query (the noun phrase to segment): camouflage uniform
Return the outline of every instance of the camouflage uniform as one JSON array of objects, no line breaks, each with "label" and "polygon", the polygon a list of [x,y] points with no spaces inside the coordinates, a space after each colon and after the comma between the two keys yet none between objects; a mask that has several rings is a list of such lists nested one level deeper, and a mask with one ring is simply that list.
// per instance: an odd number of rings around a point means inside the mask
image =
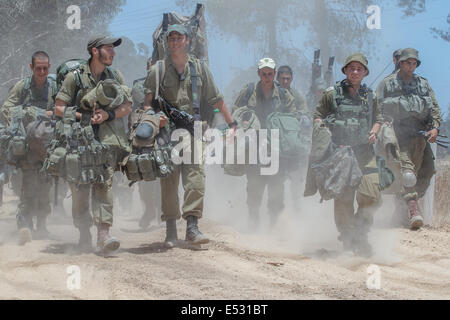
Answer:
[{"label": "camouflage uniform", "polygon": [[[371,226],[373,223],[373,216],[376,210],[381,204],[381,195],[378,171],[373,148],[369,143],[368,138],[372,125],[367,122],[367,128],[362,130],[367,130],[367,136],[363,133],[360,140],[356,144],[351,145],[363,175],[357,190],[351,190],[342,197],[334,200],[334,215],[337,228],[340,233],[339,239],[344,242],[344,247],[351,245],[352,241],[359,243],[362,237],[366,238]],[[314,114],[314,119],[325,119],[330,116],[338,118],[340,112],[336,112],[336,108],[344,108],[360,114],[359,124],[363,123],[363,119],[367,119],[367,111],[357,111],[368,107],[369,102],[368,99],[370,93],[360,94],[354,98],[349,94],[348,87],[344,85],[346,80],[337,83],[334,87],[332,87],[326,90]],[[381,124],[383,119],[376,101],[374,101],[373,108],[373,121]],[[361,55],[353,55],[348,58],[344,67],[353,61],[361,62],[367,69],[367,60]],[[339,141],[333,128],[331,129],[332,141],[338,145],[347,145],[347,141]],[[358,209],[355,215],[354,207],[355,192],[358,205]],[[349,117],[346,112],[342,112],[342,116],[338,119]],[[321,128],[315,125],[314,130],[320,130]],[[338,96],[338,91],[342,91],[342,96]]]},{"label": "camouflage uniform", "polygon": [[[141,200],[144,204],[145,211],[140,220],[139,224],[143,229],[149,225],[150,221],[156,218],[161,209],[161,189],[159,181],[140,181],[138,185],[140,197]],[[131,94],[133,99],[133,110],[142,108],[144,102],[145,96],[145,92],[144,83],[146,78],[140,78],[142,79],[135,80],[133,86]]]},{"label": "camouflage uniform", "polygon": [[[423,197],[430,183],[432,177],[436,171],[434,163],[434,155],[431,149],[430,143],[422,136],[418,135],[418,131],[428,131],[434,128],[439,128],[442,120],[440,109],[433,90],[426,79],[414,73],[412,80],[409,84],[403,80],[399,71],[385,78],[378,87],[377,92],[377,98],[384,114],[392,118],[395,132],[398,139],[400,150],[401,169],[403,173],[408,171],[413,173],[417,179],[417,183],[413,186],[405,187],[401,195],[406,201],[413,200]],[[405,110],[410,108],[411,112],[407,115]],[[412,49],[405,49],[406,53]],[[421,61],[417,59],[419,67]],[[417,57],[417,51],[415,57]]]},{"label": "camouflage uniform", "polygon": [[[110,121],[106,121],[99,125],[93,125],[94,129],[97,133],[97,138],[100,142],[111,146],[110,161],[106,169],[105,183],[92,184],[92,204],[93,220],[96,225],[103,224],[113,225],[113,202],[112,185],[115,167],[120,160],[121,162],[118,146],[123,146],[128,145],[124,121],[120,118]],[[80,229],[92,226],[92,218],[89,209],[89,195],[91,191],[91,185],[84,185],[78,186],[74,184],[70,184],[72,195],[72,214],[75,226]],[[77,99],[78,90],[74,73],[69,73],[66,77],[56,97],[69,105]],[[81,66],[81,75],[82,83],[88,87],[81,90],[80,100],[90,91],[96,87],[97,83],[88,64]],[[124,81],[123,77],[119,71],[106,68],[98,80],[114,79],[124,86]],[[116,135],[108,133],[107,129],[114,126]]]},{"label": "camouflage uniform", "polygon": [[[18,227],[30,227],[32,230],[32,222],[31,217],[35,215],[39,220],[44,219],[51,213],[50,198],[51,180],[40,173],[43,164],[39,162],[31,162],[27,158],[19,164],[22,171],[22,187],[17,218]],[[7,99],[4,103],[0,113],[1,122],[5,125],[11,120],[11,108],[19,105],[28,106],[33,106],[53,112],[54,98],[56,87],[54,80],[49,77],[46,85],[42,88],[36,87],[32,76],[18,82],[10,91]],[[29,89],[24,87],[29,84]]]},{"label": "camouflage uniform", "polygon": [[[247,174],[247,203],[251,217],[255,217],[259,215],[259,211],[264,191],[267,186],[268,192],[268,208],[271,219],[275,219],[281,212],[284,208],[284,182],[288,173],[280,166],[279,172],[274,175],[260,175],[260,167],[251,165],[248,169]],[[287,90],[275,85],[273,91],[272,96],[266,99],[263,95],[260,82],[258,82],[247,101],[248,84],[243,88],[237,98],[233,107],[233,111],[241,107],[247,106],[249,109],[254,110],[261,124],[262,129],[266,129],[266,120],[269,115],[274,112],[283,112],[296,113],[296,106],[294,103],[294,98]],[[280,90],[285,90],[285,99],[284,106],[280,95]]]},{"label": "camouflage uniform", "polygon": [[[181,176],[184,191],[184,199],[182,210],[184,220],[190,215],[201,219],[203,210],[205,187],[205,173],[203,164],[182,164],[176,166],[172,174],[165,178],[160,179],[161,189],[162,215],[160,220],[164,221],[181,218],[178,194],[178,189],[180,177]],[[190,61],[196,65],[197,71],[201,76],[197,78],[199,100],[202,106],[210,108],[223,99],[216,86],[208,66],[204,63],[202,72],[199,68],[201,62],[197,59],[189,56],[183,74],[179,75],[169,56],[164,59],[165,69],[165,75],[161,82],[162,90],[159,91],[161,96],[174,106],[190,114],[194,114],[192,91],[190,72]],[[145,93],[153,95],[156,91],[156,81],[157,63],[151,67],[151,68],[144,83]]]}]

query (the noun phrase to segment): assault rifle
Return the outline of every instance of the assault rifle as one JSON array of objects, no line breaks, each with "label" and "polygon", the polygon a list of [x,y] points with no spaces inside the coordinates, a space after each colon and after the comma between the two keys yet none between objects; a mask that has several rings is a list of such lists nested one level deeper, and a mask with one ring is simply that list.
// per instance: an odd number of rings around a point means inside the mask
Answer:
[{"label": "assault rifle", "polygon": [[173,106],[163,98],[160,95],[157,99],[160,111],[163,111],[166,116],[175,124],[176,128],[181,128],[186,129],[194,137],[194,125],[195,121],[200,121],[200,119],[196,119],[196,117],[192,115]]}]

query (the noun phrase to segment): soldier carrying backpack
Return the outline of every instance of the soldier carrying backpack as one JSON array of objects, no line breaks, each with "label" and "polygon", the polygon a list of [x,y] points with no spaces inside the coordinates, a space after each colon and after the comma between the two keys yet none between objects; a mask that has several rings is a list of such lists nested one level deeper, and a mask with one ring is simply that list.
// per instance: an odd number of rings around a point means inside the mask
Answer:
[{"label": "soldier carrying backpack", "polygon": [[[33,72],[32,75],[20,81],[10,90],[9,95],[2,108],[3,129],[0,135],[2,157],[7,159],[8,163],[20,168],[23,173],[22,189],[20,197],[19,208],[17,216],[17,224],[19,231],[19,244],[24,244],[34,238],[49,238],[49,233],[46,227],[47,216],[51,213],[50,196],[51,180],[39,173],[42,165],[42,148],[45,148],[45,141],[50,133],[49,126],[49,119],[53,113],[54,97],[56,93],[56,84],[54,79],[49,76],[50,62],[48,54],[42,51],[37,51],[32,56],[30,67]],[[27,129],[33,128],[33,134],[29,131],[29,139],[40,135],[41,139],[33,140],[34,145],[27,142]],[[36,232],[33,227],[33,216],[37,216]],[[40,144],[41,148],[33,149]]]},{"label": "soldier carrying backpack", "polygon": [[[94,222],[97,228],[97,248],[102,253],[108,253],[119,248],[120,242],[109,234],[110,227],[113,223],[113,209],[112,180],[118,165],[130,151],[128,145],[125,125],[122,118],[127,116],[131,111],[131,98],[120,72],[111,68],[115,54],[114,48],[122,43],[121,38],[112,38],[105,36],[95,36],[89,40],[87,47],[90,57],[86,63],[80,63],[79,68],[67,73],[56,97],[55,114],[60,117],[65,117],[68,122],[60,124],[64,131],[64,137],[71,133],[75,133],[75,139],[68,140],[77,142],[85,140],[82,144],[70,146],[70,158],[65,157],[66,169],[75,174],[77,169],[84,169],[76,175],[70,184],[72,195],[72,212],[74,224],[79,230],[80,234],[79,245],[82,250],[90,251],[92,247],[90,228]],[[89,203],[91,198],[93,217],[91,216]],[[64,110],[72,105],[75,109]],[[99,172],[100,167],[105,169]],[[75,131],[69,129],[75,127]]]}]

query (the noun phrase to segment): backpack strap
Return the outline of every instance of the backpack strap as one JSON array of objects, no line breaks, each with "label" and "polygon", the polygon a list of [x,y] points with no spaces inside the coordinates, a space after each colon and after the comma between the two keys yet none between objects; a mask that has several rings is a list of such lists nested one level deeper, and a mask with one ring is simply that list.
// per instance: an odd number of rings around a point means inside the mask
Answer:
[{"label": "backpack strap", "polygon": [[155,83],[155,94],[153,98],[154,99],[156,100],[159,96],[159,94],[160,88],[163,82],[165,74],[165,65],[164,60],[158,60],[156,64],[156,67],[157,69],[155,73],[156,80]]},{"label": "backpack strap", "polygon": [[24,85],[22,89],[21,96],[21,103],[23,103],[28,96],[31,96],[31,76],[24,78]]},{"label": "backpack strap", "polygon": [[254,82],[247,84],[247,89],[244,97],[246,105],[248,105],[249,100],[255,90],[255,84]]},{"label": "backpack strap", "polygon": [[200,120],[200,106],[198,92],[198,77],[201,77],[200,76],[197,72],[196,67],[193,61],[189,61],[190,72],[191,82],[191,87],[192,91],[193,101],[194,116],[195,120]]}]

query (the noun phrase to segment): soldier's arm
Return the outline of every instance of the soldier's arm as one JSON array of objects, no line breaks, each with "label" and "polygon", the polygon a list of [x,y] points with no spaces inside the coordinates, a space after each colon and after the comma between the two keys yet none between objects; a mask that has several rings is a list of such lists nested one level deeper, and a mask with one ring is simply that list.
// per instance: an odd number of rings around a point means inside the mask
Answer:
[{"label": "soldier's arm", "polygon": [[10,90],[8,97],[5,101],[1,109],[0,113],[0,118],[2,122],[6,125],[9,120],[10,116],[10,109],[21,104],[23,102],[22,99],[22,91],[24,86],[24,82],[25,81],[21,80]]},{"label": "soldier's arm", "polygon": [[156,90],[156,65],[153,65],[149,71],[143,85],[144,89],[145,96],[144,103],[144,110],[147,110],[153,108],[151,107],[152,103],[153,95]]},{"label": "soldier's arm", "polygon": [[383,118],[381,113],[379,109],[379,105],[377,99],[374,99],[373,109],[373,113],[374,123],[370,131],[369,136],[369,143],[373,144],[374,143],[381,128],[381,126],[383,122]]},{"label": "soldier's arm", "polygon": [[[72,73],[68,73],[61,87],[56,96],[55,101],[55,115],[63,118],[64,111],[67,105],[71,103],[75,99],[76,91],[76,87],[75,75]],[[77,112],[76,116],[78,120],[81,118],[81,114]]]},{"label": "soldier's arm", "polygon": [[431,98],[433,103],[433,107],[431,110],[431,127],[434,128],[439,128],[441,124],[443,119],[441,114],[439,105],[435,96],[434,90],[428,84],[430,91]]},{"label": "soldier's arm", "polygon": [[287,90],[285,90],[286,98],[286,108],[287,112],[292,113],[297,113],[297,107],[295,104],[295,99],[293,95]]},{"label": "soldier's arm", "polygon": [[437,136],[439,133],[438,128],[439,130],[440,125],[442,122],[442,118],[440,110],[440,108],[436,99],[435,94],[428,82],[426,82],[427,85],[430,91],[430,95],[433,103],[433,106],[431,110],[431,130],[428,131],[426,135],[427,136],[430,143],[434,143],[436,140]]},{"label": "soldier's arm", "polygon": [[326,91],[322,96],[322,97],[313,115],[314,121],[315,122],[322,122],[322,120],[332,113],[332,109],[333,101],[332,102],[333,96],[331,91]]}]

